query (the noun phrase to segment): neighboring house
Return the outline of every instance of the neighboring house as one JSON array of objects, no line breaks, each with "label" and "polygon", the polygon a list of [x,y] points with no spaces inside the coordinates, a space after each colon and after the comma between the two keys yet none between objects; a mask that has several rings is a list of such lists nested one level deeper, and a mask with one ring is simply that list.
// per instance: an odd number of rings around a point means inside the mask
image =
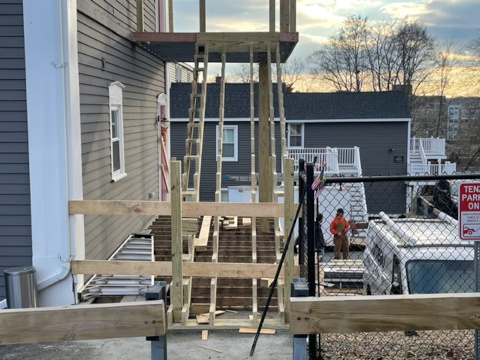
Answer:
[{"label": "neighboring house", "polygon": [[[331,148],[359,150],[361,166],[354,171],[341,170],[335,175],[371,175],[406,174],[409,157],[410,116],[406,100],[403,92],[379,92],[349,93],[340,92],[336,93],[284,93],[284,105],[287,128],[287,151],[292,153],[296,150],[309,149]],[[230,186],[251,184],[247,179],[250,174],[250,123],[249,84],[227,84],[225,91],[225,129],[232,132],[233,156],[223,160],[223,173],[222,187],[224,191]],[[216,130],[218,123],[219,83],[208,83],[207,100],[200,199],[211,202],[214,198],[215,180]],[[172,155],[182,160],[185,153],[184,139],[188,120],[188,104],[191,87],[187,84],[172,84],[170,91],[171,97],[171,117]],[[405,211],[405,186],[398,190],[398,198],[403,200],[396,206],[392,206],[391,211]],[[276,115],[276,135],[277,161],[280,161],[280,138],[277,114]],[[257,96],[255,92],[255,117],[257,122]],[[277,99],[275,88],[273,91],[275,103]],[[281,169],[280,162],[276,168]],[[232,182],[232,176],[237,180]],[[274,107],[277,112],[276,103]]]},{"label": "neighboring house", "polygon": [[[69,269],[71,258],[107,259],[131,232],[141,232],[152,219],[148,216],[68,216],[68,201],[74,199],[119,199],[154,200],[159,198],[159,113],[168,116],[168,104],[165,86],[169,76],[164,60],[132,42],[132,32],[137,31],[136,1],[72,0],[8,0],[0,2],[0,122],[1,129],[0,154],[0,305],[5,305],[4,270],[11,267],[35,265],[39,292],[39,306],[75,303],[76,298]],[[161,0],[144,0],[144,25],[147,32],[166,27],[157,16],[159,6],[165,6]],[[82,277],[78,276],[78,285],[83,283]]]},{"label": "neighboring house", "polygon": [[[250,156],[251,143],[250,138],[250,85],[243,83],[226,83],[225,90],[223,152],[222,175],[222,191],[224,200],[229,186],[250,185],[250,171],[251,167]],[[220,95],[220,83],[208,83],[205,111],[205,117],[202,165],[200,188],[200,201],[213,201],[216,187],[215,173],[216,169],[217,142]],[[171,156],[183,161],[185,153],[185,138],[187,133],[188,113],[191,89],[191,83],[172,83],[170,88],[171,134]],[[278,126],[276,130],[277,168],[281,170],[280,151],[280,136]],[[254,85],[254,99],[255,117],[258,121],[258,84]],[[274,99],[275,116],[278,123],[278,109],[276,96]],[[255,138],[258,142],[258,124],[255,124]],[[258,157],[256,155],[256,168],[258,173]],[[256,151],[258,155],[258,144],[256,144]],[[273,91],[276,95],[276,85]]]}]

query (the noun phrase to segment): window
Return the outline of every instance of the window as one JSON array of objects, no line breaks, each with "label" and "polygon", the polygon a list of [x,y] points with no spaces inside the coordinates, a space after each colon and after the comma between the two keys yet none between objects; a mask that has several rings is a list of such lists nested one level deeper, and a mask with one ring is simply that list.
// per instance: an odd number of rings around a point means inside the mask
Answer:
[{"label": "window", "polygon": [[303,147],[303,124],[289,124],[288,129],[289,129],[288,138],[288,147]]},{"label": "window", "polygon": [[123,91],[124,85],[119,82],[114,82],[109,85],[109,96],[110,118],[110,130],[111,152],[111,167],[112,181],[117,181],[126,176],[125,168],[124,149],[123,124]]},{"label": "window", "polygon": [[[223,125],[222,149],[222,161],[238,161],[238,126],[234,125]],[[217,140],[218,138],[218,127],[217,125],[216,130]],[[218,142],[216,148],[216,153],[218,153]]]}]

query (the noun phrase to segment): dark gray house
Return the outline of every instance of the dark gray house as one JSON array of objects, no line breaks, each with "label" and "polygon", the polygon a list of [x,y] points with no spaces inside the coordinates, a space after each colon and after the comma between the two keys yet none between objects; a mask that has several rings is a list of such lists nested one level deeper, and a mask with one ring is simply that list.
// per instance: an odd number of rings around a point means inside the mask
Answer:
[{"label": "dark gray house", "polygon": [[[328,151],[336,152],[338,158],[348,158],[341,153],[358,152],[360,164],[347,164],[348,160],[342,160],[337,166],[329,168],[329,175],[371,175],[406,174],[409,154],[410,128],[410,114],[403,92],[393,92],[338,93],[284,93],[284,104],[286,125],[287,154],[292,157],[313,161],[313,154],[324,154],[328,160]],[[250,121],[249,84],[226,84],[225,95],[225,126],[234,133],[233,138],[236,157],[225,159],[222,166],[224,178],[222,188],[237,185],[248,185],[249,181],[229,180],[229,175],[236,175],[235,180],[250,174]],[[219,95],[220,84],[212,83],[208,85],[201,183],[201,199],[207,201],[214,200],[215,179],[216,131],[218,121]],[[171,87],[171,132],[172,140],[171,151],[172,155],[182,160],[185,153],[184,140],[188,118],[190,84],[174,83]],[[280,159],[280,134],[277,125],[277,160]],[[399,190],[400,198],[405,198],[405,188]],[[255,93],[255,117],[257,117],[257,97]],[[275,109],[277,112],[276,92],[274,88]],[[403,208],[403,212],[405,208],[400,202],[399,208]]]},{"label": "dark gray house", "polygon": [[[58,305],[75,303],[76,297],[70,274],[70,259],[107,259],[130,233],[142,231],[151,219],[146,217],[92,216],[68,215],[68,201],[74,199],[159,199],[159,125],[156,121],[160,98],[166,99],[166,62],[132,42],[132,32],[137,31],[136,0],[112,1],[97,0],[67,1],[48,0],[36,1],[6,0],[0,3],[0,210],[0,308],[5,306],[4,270],[13,267],[35,265],[39,294],[39,305]],[[155,31],[163,26],[157,10],[164,2],[157,0],[144,0],[144,25],[146,31]],[[75,281],[80,287],[84,280],[80,275]]]}]

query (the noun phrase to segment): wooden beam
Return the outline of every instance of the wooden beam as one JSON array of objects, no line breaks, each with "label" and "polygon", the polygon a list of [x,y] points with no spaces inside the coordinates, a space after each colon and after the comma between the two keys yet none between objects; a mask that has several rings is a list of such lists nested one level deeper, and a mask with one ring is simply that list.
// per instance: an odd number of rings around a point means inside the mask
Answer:
[{"label": "wooden beam", "polygon": [[[73,274],[104,274],[137,275],[172,276],[172,262],[166,262],[134,261],[82,260],[71,261],[71,270]],[[251,263],[217,263],[203,262],[191,263],[183,262],[183,276],[214,277],[246,279],[265,278],[274,278],[277,267],[277,264]],[[298,276],[299,273],[297,265],[294,270]],[[279,277],[283,277],[282,272]]]},{"label": "wooden beam", "polygon": [[[72,216],[74,214],[97,215],[101,214],[116,215],[171,215],[171,202],[128,200],[69,200],[69,212]],[[240,203],[230,202],[226,203],[204,202],[184,202],[182,205],[182,217],[198,217],[203,215],[220,216],[246,216],[250,217],[255,216],[283,217],[283,204],[278,204],[270,202],[256,203]]]},{"label": "wooden beam", "polygon": [[[290,158],[284,158],[284,205],[285,209],[284,226],[284,243],[285,245],[292,227],[295,214],[294,203],[294,160]],[[290,285],[292,281],[294,272],[294,239],[291,239],[284,261],[285,284],[284,288],[285,312],[285,320],[289,320],[290,302]]]},{"label": "wooden beam", "polygon": [[173,0],[168,0],[168,22],[169,26],[168,31],[171,33],[175,32],[174,31],[174,24],[173,5]]},{"label": "wooden beam", "polygon": [[269,3],[269,31],[271,32],[275,32],[275,13],[276,9],[275,8],[275,0],[270,0]]},{"label": "wooden beam", "polygon": [[[269,150],[270,146],[269,125],[269,72],[269,65],[266,55],[261,57],[259,64],[258,106],[259,110],[258,129],[259,137],[258,141],[259,151],[258,170],[259,168],[259,202],[267,202],[271,201],[271,194],[269,178]],[[260,229],[265,232],[269,230],[268,217],[267,219],[264,214],[260,221]]]},{"label": "wooden beam", "polygon": [[289,32],[296,32],[296,0],[290,0],[290,8],[289,12],[290,18],[290,25]]},{"label": "wooden beam", "polygon": [[293,334],[336,333],[373,332],[415,330],[442,330],[475,329],[480,328],[480,294],[473,293],[453,294],[430,294],[414,295],[376,296],[329,297],[319,298],[308,297],[302,298],[291,298],[290,329]]},{"label": "wooden beam", "polygon": [[290,18],[289,14],[290,8],[290,1],[288,0],[280,0],[280,32],[289,32],[290,27],[289,22]]},{"label": "wooden beam", "polygon": [[142,0],[137,0],[137,31],[140,32],[144,32],[144,1]]},{"label": "wooden beam", "polygon": [[23,309],[9,309],[0,311],[0,345],[9,344],[51,342],[127,337],[158,336],[166,334],[165,315],[163,300],[155,301],[128,303],[116,303],[35,308]]},{"label": "wooden beam", "polygon": [[199,17],[200,15],[199,21],[200,27],[199,31],[204,33],[205,31],[206,33],[206,0],[200,0],[199,3]]},{"label": "wooden beam", "polygon": [[177,322],[181,321],[181,317],[183,305],[183,256],[182,251],[183,247],[182,228],[182,202],[181,173],[181,165],[180,161],[171,161],[171,202],[172,206],[171,225],[171,233],[172,273],[172,283],[170,289],[173,308],[173,321]]}]

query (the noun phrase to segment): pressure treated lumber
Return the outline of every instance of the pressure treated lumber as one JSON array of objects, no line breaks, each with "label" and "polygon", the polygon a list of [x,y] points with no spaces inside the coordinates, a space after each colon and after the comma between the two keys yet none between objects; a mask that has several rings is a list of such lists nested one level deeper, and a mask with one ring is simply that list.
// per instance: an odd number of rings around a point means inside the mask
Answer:
[{"label": "pressure treated lumber", "polygon": [[166,330],[163,300],[145,302],[97,304],[19,309],[9,309],[0,311],[0,345],[9,344],[49,342],[128,337],[155,336],[165,335]]},{"label": "pressure treated lumber", "polygon": [[[171,215],[171,202],[128,200],[69,200],[69,212],[72,216],[74,214],[97,215],[101,214],[114,215]],[[275,217],[283,217],[283,204],[269,202],[255,203],[250,203],[230,202],[226,203],[204,202],[184,202],[182,206],[182,216],[187,217],[197,217],[205,215],[218,216]]]},{"label": "pressure treated lumber", "polygon": [[172,282],[170,287],[173,310],[173,322],[179,322],[181,319],[183,304],[183,269],[182,265],[183,261],[182,246],[183,246],[182,235],[182,206],[183,202],[181,200],[182,195],[181,182],[181,165],[180,161],[171,161],[171,167],[172,171],[171,178],[172,189],[171,194],[172,203],[178,205],[172,208],[171,235],[172,272]]},{"label": "pressure treated lumber", "polygon": [[467,294],[436,294],[376,296],[328,297],[319,297],[291,298],[290,329],[293,334],[336,333],[369,332],[416,330],[442,330],[475,329],[480,328],[480,294],[469,293]]},{"label": "pressure treated lumber", "polygon": [[[73,260],[71,263],[71,270],[73,274],[107,274],[140,275],[172,276],[172,263],[168,261],[157,262],[143,261],[119,261],[97,260]],[[213,263],[205,262],[189,263],[183,262],[182,266],[183,270],[183,276],[214,277],[244,279],[269,278],[273,278],[277,269],[277,265],[273,264],[251,263]],[[298,275],[298,267],[297,265],[294,272]],[[283,278],[283,271],[279,276]]]}]

